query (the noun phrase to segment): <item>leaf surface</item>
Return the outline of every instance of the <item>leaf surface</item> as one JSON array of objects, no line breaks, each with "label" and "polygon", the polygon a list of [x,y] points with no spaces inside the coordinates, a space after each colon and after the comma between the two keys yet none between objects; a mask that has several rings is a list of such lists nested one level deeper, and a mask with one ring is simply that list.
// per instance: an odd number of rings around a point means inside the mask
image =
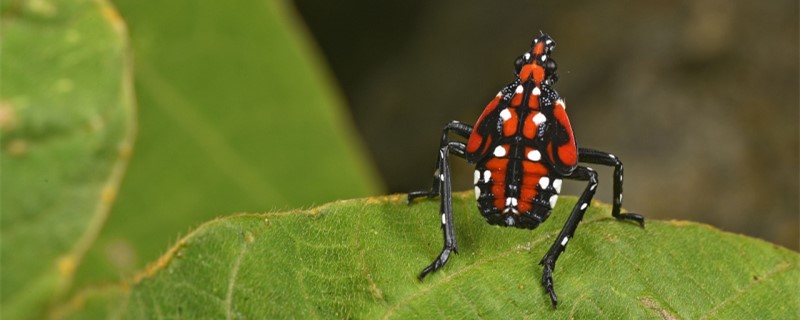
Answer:
[{"label": "leaf surface", "polygon": [[99,231],[113,202],[130,154],[135,132],[134,104],[125,27],[114,9],[103,0],[2,2],[2,18],[0,91],[0,160],[2,164],[0,206],[0,273],[2,280],[0,299],[3,320],[33,317],[59,293],[69,286],[77,265]]},{"label": "leaf surface", "polygon": [[575,202],[575,197],[563,197],[547,222],[534,231],[489,226],[482,220],[470,195],[461,192],[454,199],[456,231],[460,254],[453,255],[446,266],[420,283],[415,277],[441,250],[438,201],[430,200],[407,206],[401,196],[340,201],[312,209],[266,214],[245,214],[212,220],[191,232],[142,273],[120,286],[111,289],[113,299],[102,290],[82,292],[56,314],[68,318],[110,310],[127,318],[515,318],[722,318],[761,318],[776,319],[796,317],[800,304],[795,290],[800,282],[799,254],[753,238],[727,233],[696,223],[676,221],[648,221],[646,228],[612,219],[608,205],[593,204],[557,265],[554,277],[561,304],[554,311],[539,281],[542,269],[536,264],[547,250]]}]

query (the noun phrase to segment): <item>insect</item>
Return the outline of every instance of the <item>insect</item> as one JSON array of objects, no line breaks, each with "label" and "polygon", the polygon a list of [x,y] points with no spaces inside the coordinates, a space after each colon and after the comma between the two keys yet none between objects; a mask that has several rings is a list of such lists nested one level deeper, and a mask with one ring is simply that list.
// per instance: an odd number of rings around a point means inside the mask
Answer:
[{"label": "insect", "polygon": [[[587,185],[555,241],[539,263],[543,268],[541,283],[550,297],[553,307],[558,303],[552,276],[557,259],[567,246],[592,199],[598,182],[598,175],[592,168],[578,164],[582,162],[614,167],[613,198],[612,216],[619,220],[633,220],[644,228],[644,216],[632,213],[621,213],[623,177],[623,163],[611,153],[585,148],[578,148],[565,110],[566,105],[552,87],[558,79],[556,62],[551,56],[556,44],[549,35],[542,33],[532,41],[530,49],[515,60],[515,80],[500,91],[486,107],[474,126],[458,121],[449,122],[443,129],[431,190],[410,192],[408,196],[409,205],[415,198],[440,196],[441,227],[444,235],[444,246],[437,258],[419,274],[419,279],[445,266],[452,252],[458,252],[453,220],[451,180],[448,160],[450,153],[475,164],[474,188],[479,210],[489,224],[529,229],[534,229],[548,218],[558,199],[563,179],[587,181]],[[450,139],[450,133],[468,139],[466,143]]]}]

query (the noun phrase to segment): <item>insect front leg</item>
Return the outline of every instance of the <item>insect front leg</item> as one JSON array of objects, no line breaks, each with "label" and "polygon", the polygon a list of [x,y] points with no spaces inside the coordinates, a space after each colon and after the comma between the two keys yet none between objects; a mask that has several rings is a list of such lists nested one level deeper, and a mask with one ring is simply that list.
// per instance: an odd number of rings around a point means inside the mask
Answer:
[{"label": "insect front leg", "polygon": [[569,175],[564,178],[589,182],[569,216],[564,226],[554,242],[539,264],[543,266],[542,283],[545,289],[549,294],[554,309],[557,304],[557,296],[554,289],[552,275],[557,260],[560,255],[565,249],[568,242],[573,236],[575,231],[594,195],[596,187],[598,183],[596,172],[590,168],[579,166]]},{"label": "insect front leg", "polygon": [[617,157],[612,154],[605,152],[587,148],[579,148],[579,161],[584,162],[614,167],[613,200],[612,216],[618,219],[625,219],[632,220],[639,223],[644,228],[644,217],[638,214],[632,213],[620,213],[622,203],[623,181],[623,164]]},{"label": "insect front leg", "polygon": [[[473,127],[465,123],[457,121],[452,121],[443,128],[440,143],[440,150],[446,147],[450,142],[449,137],[449,133],[452,132],[464,138],[468,139],[473,129]],[[441,165],[442,157],[437,156],[436,167],[433,178],[432,186],[430,190],[411,191],[408,195],[408,203],[411,204],[414,199],[421,197],[433,198],[439,195],[441,170]],[[462,158],[465,158],[466,147],[458,149],[450,149],[450,152]]]},{"label": "insect front leg", "polygon": [[460,142],[450,142],[439,150],[439,165],[438,170],[441,175],[437,178],[441,181],[439,185],[440,199],[441,227],[443,231],[444,242],[443,249],[436,259],[419,274],[418,278],[421,280],[429,273],[437,270],[444,266],[447,262],[451,252],[457,252],[458,250],[456,242],[453,219],[452,196],[450,173],[448,158],[449,153],[464,155],[466,147],[465,144]]}]

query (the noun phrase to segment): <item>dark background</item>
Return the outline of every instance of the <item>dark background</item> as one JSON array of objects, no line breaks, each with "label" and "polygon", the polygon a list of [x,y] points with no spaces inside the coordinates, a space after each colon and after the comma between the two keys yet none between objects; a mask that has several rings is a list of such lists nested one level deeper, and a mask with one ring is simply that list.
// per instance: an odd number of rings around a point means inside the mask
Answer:
[{"label": "dark background", "polygon": [[[541,30],[551,35],[558,44],[553,56],[559,63],[560,81],[555,87],[565,99],[579,145],[609,151],[625,161],[625,207],[650,218],[699,220],[729,231],[756,236],[798,250],[799,245],[798,193],[799,161],[798,2],[794,0],[756,1],[702,0],[664,1],[500,1],[476,3],[465,1],[323,1],[297,0],[295,4],[333,71],[349,103],[353,117],[390,192],[396,193],[429,187],[440,131],[445,122],[455,119],[473,124],[487,102],[505,85],[513,80],[513,62]],[[471,189],[471,168],[455,160],[455,189]],[[600,188],[596,200],[611,201],[611,169],[600,169]],[[574,182],[566,183],[564,193],[577,195],[584,186]]]}]

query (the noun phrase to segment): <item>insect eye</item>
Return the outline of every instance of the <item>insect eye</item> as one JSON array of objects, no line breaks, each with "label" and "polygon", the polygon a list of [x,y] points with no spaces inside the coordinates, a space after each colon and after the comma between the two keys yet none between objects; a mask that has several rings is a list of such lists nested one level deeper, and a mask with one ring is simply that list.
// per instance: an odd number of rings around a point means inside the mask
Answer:
[{"label": "insect eye", "polygon": [[557,65],[555,61],[551,58],[545,62],[545,66],[544,66],[547,73],[554,73],[557,69]]},{"label": "insect eye", "polygon": [[544,67],[546,75],[546,82],[550,85],[556,84],[554,83],[558,81],[558,73],[556,72],[557,68],[557,64],[553,58],[549,59],[544,63]]},{"label": "insect eye", "polygon": [[525,59],[524,56],[519,56],[515,61],[515,70],[516,74],[519,74],[522,68],[525,63]]}]

